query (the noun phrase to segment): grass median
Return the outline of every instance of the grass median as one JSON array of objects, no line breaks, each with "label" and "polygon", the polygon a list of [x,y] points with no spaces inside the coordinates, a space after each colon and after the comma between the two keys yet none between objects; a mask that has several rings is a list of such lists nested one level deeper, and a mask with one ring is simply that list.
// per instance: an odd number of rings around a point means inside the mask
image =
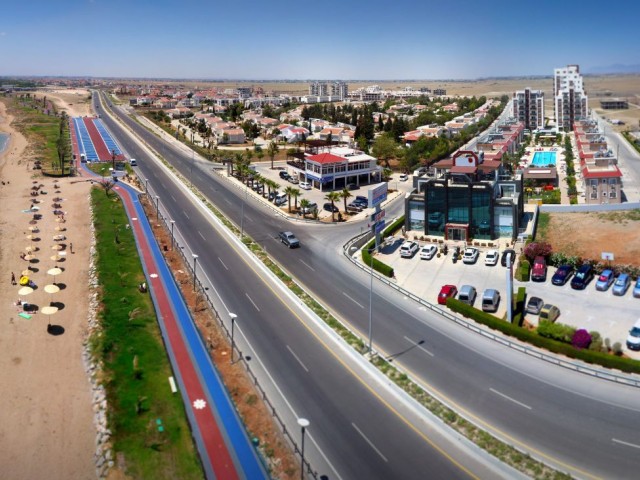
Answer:
[{"label": "grass median", "polygon": [[131,229],[127,228],[128,220],[119,197],[100,188],[94,188],[91,193],[93,207],[97,257],[96,262],[97,273],[100,284],[101,318],[102,331],[91,339],[94,355],[104,363],[103,383],[106,388],[109,406],[109,426],[113,434],[114,449],[117,455],[123,456],[126,474],[133,478],[162,478],[201,479],[203,474],[199,459],[194,447],[181,396],[171,393],[168,380],[172,373],[150,296],[139,292],[137,286],[145,280]]}]

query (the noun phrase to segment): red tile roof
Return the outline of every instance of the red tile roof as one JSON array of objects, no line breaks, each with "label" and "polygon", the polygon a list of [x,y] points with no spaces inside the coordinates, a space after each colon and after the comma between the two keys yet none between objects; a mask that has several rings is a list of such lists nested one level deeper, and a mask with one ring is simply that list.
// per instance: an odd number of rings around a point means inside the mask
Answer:
[{"label": "red tile roof", "polygon": [[316,163],[323,164],[337,163],[341,163],[345,162],[345,159],[329,153],[320,154],[307,157],[307,159]]},{"label": "red tile roof", "polygon": [[596,170],[590,170],[588,166],[585,166],[582,170],[583,177],[587,179],[604,178],[613,178],[622,177],[622,173],[616,165],[612,169],[600,170],[602,169]]}]

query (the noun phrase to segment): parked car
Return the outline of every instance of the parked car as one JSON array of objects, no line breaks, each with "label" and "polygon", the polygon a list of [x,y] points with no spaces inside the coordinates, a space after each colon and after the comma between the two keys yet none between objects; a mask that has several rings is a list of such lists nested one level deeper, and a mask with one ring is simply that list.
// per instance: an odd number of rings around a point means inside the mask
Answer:
[{"label": "parked car", "polygon": [[492,266],[496,265],[499,259],[499,252],[496,250],[488,250],[485,256],[485,265]]},{"label": "parked car", "polygon": [[279,232],[279,237],[282,243],[290,248],[295,248],[300,247],[300,243],[296,236],[291,232],[287,231],[283,232]]},{"label": "parked car", "polygon": [[636,281],[636,282],[633,289],[633,297],[638,298],[640,298],[640,276]]},{"label": "parked car", "polygon": [[278,206],[281,206],[287,203],[288,199],[288,197],[286,194],[282,194],[277,196],[274,201],[274,204]]},{"label": "parked car", "polygon": [[533,266],[531,272],[531,281],[545,281],[547,276],[547,267],[545,258],[542,256],[538,256],[534,258]]},{"label": "parked car", "polygon": [[311,202],[305,207],[301,208],[301,212],[304,214],[308,214],[314,212],[318,207],[317,203],[313,202]]},{"label": "parked car", "polygon": [[403,182],[408,180],[408,175],[403,173],[403,174],[400,175],[399,178],[400,181],[404,181]]},{"label": "parked car", "polygon": [[137,166],[137,160],[135,158],[131,158],[129,162],[131,167],[136,166]]},{"label": "parked car", "polygon": [[600,275],[597,280],[595,286],[597,291],[604,291],[608,290],[611,285],[613,284],[614,280],[614,275],[613,271],[609,269],[605,269]]},{"label": "parked car", "polygon": [[455,298],[457,291],[457,287],[454,285],[445,285],[442,286],[437,298],[438,304],[442,305],[446,305],[447,298]]},{"label": "parked car", "polygon": [[304,181],[300,182],[299,183],[299,187],[304,190],[311,190],[312,188],[312,187],[311,183]]},{"label": "parked car", "polygon": [[541,311],[542,308],[544,304],[544,302],[541,298],[533,296],[529,298],[529,299],[526,306],[526,312],[531,314],[538,315]]},{"label": "parked car", "polygon": [[566,283],[573,274],[574,270],[573,266],[569,265],[561,265],[556,271],[552,277],[552,285],[562,286],[566,284]]},{"label": "parked car", "polygon": [[403,258],[409,258],[413,257],[418,250],[418,248],[419,248],[417,243],[412,241],[406,241],[401,245],[400,250],[400,256]]},{"label": "parked car", "polygon": [[347,205],[347,211],[351,211],[360,212],[364,209],[363,208],[361,204],[354,202],[352,202]]},{"label": "parked car", "polygon": [[584,289],[592,279],[594,275],[592,266],[588,264],[584,264],[579,267],[574,276],[570,284],[573,289]]},{"label": "parked car", "polygon": [[288,172],[284,171],[280,171],[279,173],[279,177],[282,179],[287,180],[290,178],[290,174]]},{"label": "parked car", "polygon": [[476,298],[477,294],[476,288],[470,285],[463,285],[460,289],[458,296],[458,300],[469,305],[473,306]]},{"label": "parked car", "polygon": [[353,183],[350,183],[346,185],[346,188],[349,190],[355,190],[359,189],[359,186],[357,184]]},{"label": "parked car", "polygon": [[467,247],[464,252],[463,257],[463,263],[468,264],[474,264],[477,260],[479,256],[479,251],[477,248],[471,247]]},{"label": "parked car", "polygon": [[434,245],[426,245],[421,248],[420,253],[420,258],[423,259],[427,260],[431,260],[437,252],[437,247]]},{"label": "parked car", "polygon": [[511,265],[514,266],[515,264],[516,252],[512,249],[507,249],[503,251],[501,259],[501,265],[505,267],[507,266],[507,258],[510,257],[511,261]]},{"label": "parked car", "polygon": [[357,203],[362,205],[364,209],[365,208],[368,208],[368,201],[367,197],[363,196],[356,196],[355,200],[353,200],[353,203]]},{"label": "parked car", "polygon": [[548,321],[552,323],[556,321],[560,314],[560,310],[557,306],[550,304],[545,304],[540,311],[539,320],[543,320]]},{"label": "parked car", "polygon": [[337,207],[333,204],[329,202],[323,204],[323,210],[335,213],[338,213],[339,211],[338,207]]},{"label": "parked car", "polygon": [[291,176],[286,180],[293,184],[298,184],[299,182],[296,176]]},{"label": "parked car", "polygon": [[626,346],[631,350],[640,350],[640,320],[637,320],[629,332],[629,334],[626,340]]},{"label": "parked car", "polygon": [[497,290],[493,289],[485,289],[482,296],[482,310],[488,312],[493,312],[497,311],[500,301],[500,294]]},{"label": "parked car", "polygon": [[271,201],[275,200],[275,198],[280,194],[276,191],[271,191],[268,196],[268,200]]},{"label": "parked car", "polygon": [[612,290],[613,295],[619,296],[623,296],[626,292],[630,285],[631,280],[629,275],[625,273],[621,273],[614,282]]}]

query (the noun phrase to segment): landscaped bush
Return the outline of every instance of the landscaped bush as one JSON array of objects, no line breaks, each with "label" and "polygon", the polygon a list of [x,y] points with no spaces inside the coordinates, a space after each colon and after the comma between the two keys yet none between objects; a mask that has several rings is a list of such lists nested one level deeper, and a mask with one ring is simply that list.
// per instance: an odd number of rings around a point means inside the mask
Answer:
[{"label": "landscaped bush", "polygon": [[517,280],[523,282],[529,281],[530,277],[530,273],[531,265],[529,261],[525,258],[521,257],[517,267],[514,275]]},{"label": "landscaped bush", "polygon": [[537,330],[538,335],[565,343],[571,343],[577,329],[571,326],[559,323],[553,323],[543,320],[539,322]]},{"label": "landscaped bush", "polygon": [[589,347],[591,343],[592,339],[591,335],[587,330],[583,329],[578,329],[574,334],[571,342],[574,347],[578,349],[585,349]]},{"label": "landscaped bush", "polygon": [[608,349],[604,346],[602,338],[599,332],[595,331],[590,331],[592,332],[589,332],[591,336],[591,342],[589,346],[589,350],[600,352],[604,349],[605,353]]},{"label": "landscaped bush", "polygon": [[371,255],[370,250],[374,248],[375,240],[374,240],[365,247],[362,251],[362,257],[363,263],[368,266],[372,265],[373,269],[382,274],[390,278],[394,276],[394,269],[390,266],[380,261],[374,257],[372,264],[372,259]]},{"label": "landscaped bush", "polygon": [[524,250],[525,255],[530,261],[535,259],[535,257],[540,256],[547,258],[552,252],[552,247],[549,243],[545,242],[532,242],[527,244]]},{"label": "landscaped bush", "polygon": [[545,204],[560,204],[561,202],[561,194],[559,190],[555,189],[556,190],[548,191],[543,191],[541,195],[541,199],[544,205]]}]

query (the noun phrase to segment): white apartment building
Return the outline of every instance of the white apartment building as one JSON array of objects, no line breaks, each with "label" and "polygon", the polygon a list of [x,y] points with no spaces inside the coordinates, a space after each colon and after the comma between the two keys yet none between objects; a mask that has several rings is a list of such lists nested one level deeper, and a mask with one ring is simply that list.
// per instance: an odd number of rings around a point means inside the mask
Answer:
[{"label": "white apartment building", "polygon": [[540,129],[544,128],[544,93],[540,90],[532,90],[526,87],[526,89],[514,92],[512,104],[513,113],[513,117],[524,124],[525,128],[531,130]]},{"label": "white apartment building", "polygon": [[348,83],[340,81],[326,82],[322,82],[316,81],[309,84],[309,97],[326,97],[337,98],[337,100],[329,100],[332,101],[342,101],[348,96]]},{"label": "white apartment building", "polygon": [[554,69],[554,103],[556,126],[557,131],[569,131],[573,130],[574,122],[579,120],[586,119],[588,115],[588,98],[584,88],[582,75],[580,74],[578,65],[568,65],[568,66]]}]

